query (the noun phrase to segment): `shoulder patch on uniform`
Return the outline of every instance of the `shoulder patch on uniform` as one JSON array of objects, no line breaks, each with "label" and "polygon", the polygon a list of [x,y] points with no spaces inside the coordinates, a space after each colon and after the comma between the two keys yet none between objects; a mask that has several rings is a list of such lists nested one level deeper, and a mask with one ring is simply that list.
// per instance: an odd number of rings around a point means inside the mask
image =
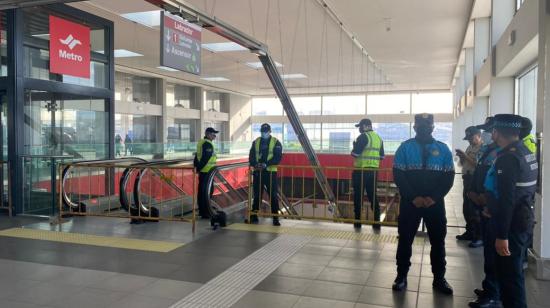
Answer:
[{"label": "shoulder patch on uniform", "polygon": [[511,152],[515,152],[517,149],[514,147],[512,147],[508,150]]},{"label": "shoulder patch on uniform", "polygon": [[526,162],[530,163],[531,162],[535,161],[536,159],[536,155],[534,154],[527,154],[529,155],[525,155]]},{"label": "shoulder patch on uniform", "polygon": [[498,171],[497,169],[497,174],[502,174],[503,172],[500,168]]},{"label": "shoulder patch on uniform", "polygon": [[439,156],[440,153],[439,150],[435,149],[432,151],[432,155],[435,156]]}]

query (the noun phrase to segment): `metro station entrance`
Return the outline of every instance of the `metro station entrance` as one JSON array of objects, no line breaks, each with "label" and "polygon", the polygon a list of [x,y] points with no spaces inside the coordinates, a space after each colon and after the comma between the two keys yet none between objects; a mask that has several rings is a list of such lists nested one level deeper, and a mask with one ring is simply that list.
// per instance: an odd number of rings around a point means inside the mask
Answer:
[{"label": "metro station entrance", "polygon": [[[62,4],[44,6],[21,8],[0,11],[1,19],[6,24],[2,28],[3,66],[0,81],[0,134],[2,145],[0,155],[9,167],[9,177],[6,169],[0,179],[6,196],[9,188],[14,214],[43,215],[52,215],[56,209],[57,199],[57,165],[61,162],[89,159],[103,159],[114,156],[114,120],[113,115],[114,79],[113,22]],[[59,41],[63,45],[54,51],[49,50]],[[54,21],[64,23],[66,27],[52,26]],[[66,52],[70,52],[74,56],[67,58]],[[86,46],[82,55],[81,45]]]}]

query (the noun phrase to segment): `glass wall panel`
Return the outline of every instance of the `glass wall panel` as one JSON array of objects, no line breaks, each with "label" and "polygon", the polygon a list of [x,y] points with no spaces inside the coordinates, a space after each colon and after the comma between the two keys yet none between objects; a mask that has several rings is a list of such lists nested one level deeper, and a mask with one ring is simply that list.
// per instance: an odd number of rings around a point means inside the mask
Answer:
[{"label": "glass wall panel", "polygon": [[448,92],[443,93],[412,93],[412,114],[425,113],[452,113],[452,93]]},{"label": "glass wall panel", "polygon": [[355,126],[356,123],[322,123],[322,149],[323,151],[348,153],[352,148],[352,143],[359,134],[358,130]]},{"label": "glass wall panel", "polygon": [[0,11],[0,76],[7,76],[7,66],[8,62],[7,53],[7,43],[8,39],[7,34],[6,28],[7,30],[7,20],[6,11]]},{"label": "glass wall panel", "polygon": [[[314,97],[293,97],[292,100],[298,114],[301,115],[321,115],[321,96],[316,96]],[[280,102],[278,101],[278,102],[280,106]]]},{"label": "glass wall panel", "polygon": [[452,150],[452,129],[453,127],[452,122],[435,122],[435,127],[434,129],[433,136],[435,139],[444,143]]},{"label": "glass wall panel", "polygon": [[532,122],[534,127],[536,127],[537,89],[537,75],[538,71],[537,66],[525,74],[518,78],[518,100],[517,104],[518,108],[518,114],[525,117],[529,118]]},{"label": "glass wall panel", "polygon": [[206,111],[219,112],[228,112],[228,103],[226,97],[228,96],[224,93],[222,93],[210,91],[205,91],[204,98],[204,110]]},{"label": "glass wall panel", "polygon": [[197,109],[195,102],[195,90],[193,87],[182,85],[176,84],[172,84],[168,83],[166,91],[166,105],[169,107],[176,107],[190,109],[190,108]]},{"label": "glass wall panel", "polygon": [[410,123],[373,123],[373,130],[380,135],[383,140],[384,144],[384,149],[386,154],[390,153],[394,153],[402,142],[408,140],[411,135],[411,128]]},{"label": "glass wall panel", "polygon": [[411,110],[410,107],[410,94],[408,93],[406,94],[371,94],[367,95],[367,114],[409,114]]},{"label": "glass wall panel", "polygon": [[115,77],[115,101],[151,104],[160,104],[157,98],[157,80],[153,78],[143,77],[120,72],[116,72]]},{"label": "glass wall panel", "polygon": [[252,98],[252,116],[283,116],[283,109],[281,103],[278,98]]},{"label": "glass wall panel", "polygon": [[347,115],[365,114],[365,95],[355,95],[353,96],[323,96],[323,115],[342,115],[349,114]]},{"label": "glass wall panel", "polygon": [[[283,138],[284,141],[283,144],[284,149],[290,151],[301,151],[302,147],[298,138],[294,131],[293,126],[289,123],[284,123]],[[315,150],[321,150],[321,123],[305,123],[303,125],[307,135],[312,145]]]}]

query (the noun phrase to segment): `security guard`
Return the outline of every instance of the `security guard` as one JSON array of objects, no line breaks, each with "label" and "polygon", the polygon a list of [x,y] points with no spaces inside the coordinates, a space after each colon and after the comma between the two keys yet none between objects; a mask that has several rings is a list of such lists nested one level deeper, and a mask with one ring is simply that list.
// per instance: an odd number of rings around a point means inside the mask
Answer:
[{"label": "security guard", "polygon": [[462,234],[456,236],[456,239],[461,240],[470,240],[469,247],[474,248],[480,247],[484,244],[481,239],[481,230],[480,213],[468,196],[468,193],[471,189],[473,179],[473,175],[477,162],[478,155],[482,146],[481,131],[474,126],[470,126],[465,131],[465,137],[462,139],[468,141],[469,145],[465,152],[459,149],[456,150],[456,154],[460,159],[460,164],[462,165],[463,191],[463,215],[466,222],[466,231]]},{"label": "security guard", "polygon": [[[361,211],[363,203],[363,194],[365,190],[374,212],[374,221],[380,221],[380,210],[379,201],[376,195],[376,169],[378,169],[381,161],[384,157],[383,139],[372,129],[372,122],[368,119],[363,119],[354,126],[359,128],[360,135],[353,144],[353,149],[351,153],[354,159],[354,170],[352,175],[354,195],[354,208],[355,220],[361,220]],[[361,228],[361,223],[357,222],[353,224],[355,228]],[[373,224],[373,229],[380,229],[380,224]]]},{"label": "security guard", "polygon": [[523,264],[524,256],[534,221],[533,205],[538,173],[538,166],[536,155],[530,151],[519,137],[522,124],[522,117],[511,114],[499,114],[494,116],[493,131],[493,138],[501,149],[493,165],[487,174],[485,186],[489,194],[489,210],[494,220],[493,226],[496,236],[495,246],[496,252],[496,272],[500,287],[501,299],[504,307],[527,308]]},{"label": "security guard", "polygon": [[279,212],[278,193],[277,164],[278,166],[282,157],[282,145],[275,137],[271,136],[271,128],[269,124],[265,123],[261,125],[261,136],[253,142],[249,154],[249,165],[254,168],[253,175],[253,191],[254,195],[253,202],[253,212],[250,223],[258,223],[258,218],[256,214],[259,209],[259,206],[262,199],[263,190],[265,189],[270,197],[271,209],[273,215],[273,226],[280,226],[279,218],[275,215]]},{"label": "security guard", "polygon": [[203,199],[207,193],[203,192],[207,189],[207,175],[216,165],[217,156],[216,155],[215,147],[212,141],[216,138],[218,131],[211,127],[208,127],[205,131],[205,136],[197,144],[197,150],[194,161],[194,165],[199,175],[198,190],[198,199],[199,215],[204,219],[211,219],[210,211],[207,206],[207,200]]},{"label": "security guard", "polygon": [[[500,290],[496,274],[496,252],[494,248],[495,239],[495,233],[491,225],[492,221],[491,216],[487,207],[487,199],[484,184],[488,171],[494,163],[500,149],[496,143],[489,138],[490,142],[482,146],[476,167],[474,171],[473,180],[468,196],[481,214],[481,222],[484,252],[484,272],[485,276],[482,282],[482,289],[475,289],[474,292],[479,298],[469,303],[469,307],[481,307],[485,308],[494,307],[501,307],[500,296]],[[484,124],[475,127],[482,130],[486,133],[492,131],[493,117],[488,117]]]},{"label": "security guard", "polygon": [[407,286],[407,275],[411,264],[412,244],[422,218],[426,225],[431,247],[430,257],[434,279],[432,285],[435,290],[445,294],[452,295],[453,289],[444,278],[446,265],[445,254],[445,239],[447,231],[444,198],[453,185],[455,173],[452,154],[446,144],[436,140],[432,136],[434,123],[432,114],[416,114],[414,128],[417,136],[402,143],[395,154],[393,170],[394,179],[400,193],[400,213],[398,219],[398,230],[399,238],[396,258],[397,270],[397,276],[391,288],[396,291],[404,290]]},{"label": "security guard", "polygon": [[533,127],[532,123],[530,119],[526,117],[522,117],[522,127],[520,131],[520,138],[529,151],[534,154],[537,152],[537,147],[535,135],[531,134]]}]

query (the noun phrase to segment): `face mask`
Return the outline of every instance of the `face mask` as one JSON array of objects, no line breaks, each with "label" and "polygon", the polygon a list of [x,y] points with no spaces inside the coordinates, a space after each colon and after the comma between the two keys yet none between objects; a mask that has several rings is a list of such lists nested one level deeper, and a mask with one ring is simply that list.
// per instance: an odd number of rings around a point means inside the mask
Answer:
[{"label": "face mask", "polygon": [[423,137],[430,137],[433,131],[433,128],[429,126],[428,126],[420,125],[422,126],[417,126],[415,131],[416,131],[417,136],[422,138]]},{"label": "face mask", "polygon": [[489,132],[485,131],[481,133],[481,138],[484,144],[488,144],[492,143],[492,134]]},{"label": "face mask", "polygon": [[268,139],[270,137],[270,133],[268,132],[261,132],[261,138],[266,139]]}]

